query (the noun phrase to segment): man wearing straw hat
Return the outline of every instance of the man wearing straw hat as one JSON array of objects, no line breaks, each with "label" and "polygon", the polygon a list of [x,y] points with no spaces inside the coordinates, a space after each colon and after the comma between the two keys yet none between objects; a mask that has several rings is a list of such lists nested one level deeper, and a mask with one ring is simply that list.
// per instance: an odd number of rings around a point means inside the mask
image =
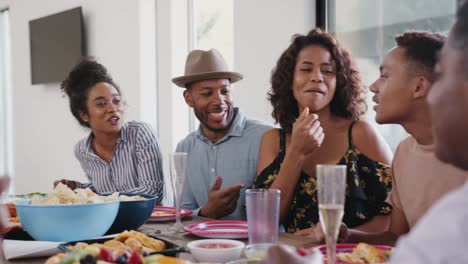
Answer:
[{"label": "man wearing straw hat", "polygon": [[193,110],[200,123],[199,129],[190,134],[177,145],[176,152],[189,152],[185,186],[182,196],[182,207],[195,210],[195,214],[216,219],[245,219],[245,207],[244,188],[252,185],[256,172],[259,145],[263,133],[272,127],[257,121],[247,118],[239,109],[234,107],[231,94],[231,84],[241,80],[243,76],[239,73],[230,71],[222,55],[215,48],[208,51],[194,50],[188,54],[185,67],[185,75],[171,79],[176,85],[185,89],[183,94],[186,102]]}]

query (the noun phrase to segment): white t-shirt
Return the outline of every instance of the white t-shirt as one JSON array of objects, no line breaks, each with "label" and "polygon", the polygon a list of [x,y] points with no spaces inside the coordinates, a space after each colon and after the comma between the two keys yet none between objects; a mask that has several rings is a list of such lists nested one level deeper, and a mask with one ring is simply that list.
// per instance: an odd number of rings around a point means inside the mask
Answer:
[{"label": "white t-shirt", "polygon": [[448,194],[441,199],[423,217],[410,232],[399,240],[396,246],[395,252],[390,259],[390,263],[407,263],[416,264],[420,263],[428,264],[433,263],[442,264],[446,263],[449,264],[468,263],[468,183],[465,183],[462,187]]}]

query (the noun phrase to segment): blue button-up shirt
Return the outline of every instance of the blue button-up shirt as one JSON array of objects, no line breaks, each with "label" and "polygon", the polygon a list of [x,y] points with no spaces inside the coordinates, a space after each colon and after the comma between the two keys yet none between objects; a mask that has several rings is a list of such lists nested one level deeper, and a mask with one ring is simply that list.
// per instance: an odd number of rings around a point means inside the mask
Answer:
[{"label": "blue button-up shirt", "polygon": [[[255,120],[249,119],[236,108],[236,115],[226,135],[215,144],[203,135],[201,127],[196,131],[190,134],[177,145],[176,152],[188,152],[188,158],[187,173],[185,183],[185,187],[182,196],[182,207],[194,210],[194,214],[198,214],[199,210],[207,202],[209,189],[213,184],[216,176],[221,176],[223,180],[221,188],[226,187],[240,183],[244,183],[246,188],[251,186],[256,176],[257,163],[259,147],[261,139],[264,133],[272,127]],[[233,219],[242,220],[246,219],[244,188],[241,191],[237,206],[234,212],[221,219]]]}]

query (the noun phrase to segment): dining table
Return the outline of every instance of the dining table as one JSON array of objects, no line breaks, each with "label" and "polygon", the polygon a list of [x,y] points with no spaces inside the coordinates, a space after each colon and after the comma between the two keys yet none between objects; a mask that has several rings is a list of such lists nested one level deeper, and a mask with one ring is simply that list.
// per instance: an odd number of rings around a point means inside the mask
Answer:
[{"label": "dining table", "polygon": [[[166,221],[162,222],[147,222],[137,230],[148,235],[153,235],[162,239],[170,242],[178,246],[185,246],[188,242],[200,239],[204,239],[189,233],[176,233],[168,229],[174,224],[174,221]],[[288,233],[280,232],[278,238],[279,242],[288,245],[296,247],[309,247],[317,245],[316,241],[310,237],[293,235]],[[9,260],[9,263],[16,264],[44,264],[48,257],[39,257],[37,258],[29,258],[13,260]],[[213,220],[213,219],[206,218],[199,216],[188,216],[182,220],[183,225]],[[244,242],[248,244],[248,239],[237,239]]]}]

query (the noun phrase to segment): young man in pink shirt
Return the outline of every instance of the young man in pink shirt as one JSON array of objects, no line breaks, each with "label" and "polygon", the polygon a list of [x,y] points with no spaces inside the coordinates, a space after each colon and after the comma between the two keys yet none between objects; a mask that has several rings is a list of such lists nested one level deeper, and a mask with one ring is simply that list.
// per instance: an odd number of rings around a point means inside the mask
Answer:
[{"label": "young man in pink shirt", "polygon": [[[468,129],[468,8],[468,1],[460,1],[455,23],[450,30],[449,38],[441,53],[441,58],[437,66],[437,78],[428,98],[432,120],[432,130],[434,134],[434,151],[437,158],[467,172],[468,172],[468,141],[465,134]],[[410,263],[414,264],[445,263],[468,263],[468,226],[466,222],[468,215],[468,182],[465,181],[463,185],[444,196],[423,216],[410,233],[402,237],[395,248],[389,263]],[[268,251],[268,256],[273,256],[264,263],[304,263],[305,259],[276,245]],[[441,175],[433,184],[436,185],[449,180],[454,176],[448,172]],[[321,254],[315,253],[308,257],[320,256]],[[323,263],[318,260],[307,263]]]},{"label": "young man in pink shirt", "polygon": [[[438,54],[447,38],[442,34],[424,31],[408,31],[395,37],[396,46],[387,52],[380,67],[380,77],[370,86],[370,90],[374,93],[373,100],[377,105],[373,108],[376,112],[376,122],[380,124],[401,124],[410,135],[400,143],[395,153],[392,165],[393,172],[392,185],[392,190],[387,200],[393,207],[390,217],[390,224],[387,231],[375,233],[364,232],[341,227],[339,240],[349,242],[363,242],[378,244],[394,245],[399,237],[408,232],[437,200],[447,193],[462,185],[468,176],[468,173],[442,162],[435,157],[431,124],[431,115],[426,98],[435,80],[435,68]],[[316,227],[311,235],[324,242],[321,227]],[[444,175],[452,175],[445,179]]]},{"label": "young man in pink shirt", "polygon": [[408,31],[395,37],[397,45],[387,53],[380,67],[380,77],[370,86],[370,90],[375,94],[373,98],[375,103],[376,121],[380,124],[401,124],[410,135],[400,143],[395,153],[392,165],[393,169],[393,187],[387,201],[393,206],[390,227],[386,232],[378,233],[366,233],[349,230],[346,240],[352,242],[366,242],[376,244],[383,244],[394,245],[398,237],[408,232],[437,200],[449,192],[463,185],[468,176],[467,172],[445,163],[436,158],[434,151],[434,141],[432,133],[431,113],[426,99],[436,78],[435,67],[438,55],[446,39],[444,35],[425,31]]},{"label": "young man in pink shirt", "polygon": [[[448,39],[440,54],[440,59],[436,68],[438,78],[428,97],[433,122],[432,126],[434,135],[434,151],[437,158],[453,165],[468,172],[468,141],[466,136],[468,128],[468,1],[459,1],[459,6],[456,17],[456,21],[450,31]],[[439,263],[468,263],[468,227],[467,223],[468,215],[468,182],[461,187],[442,197],[427,213],[410,233],[399,240],[395,252],[392,256],[390,263],[434,264]],[[446,174],[441,176],[437,184],[450,179],[452,175]]]}]

